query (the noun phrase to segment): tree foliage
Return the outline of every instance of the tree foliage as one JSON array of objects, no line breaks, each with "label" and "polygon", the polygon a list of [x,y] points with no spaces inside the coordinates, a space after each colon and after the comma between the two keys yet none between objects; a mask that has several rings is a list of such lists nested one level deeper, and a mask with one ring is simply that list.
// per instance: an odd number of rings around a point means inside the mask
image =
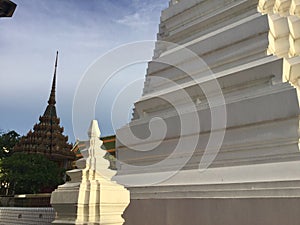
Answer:
[{"label": "tree foliage", "polygon": [[58,185],[63,183],[63,177],[64,171],[58,167],[55,163],[49,160],[45,156],[38,154],[14,153],[11,157],[4,158],[0,161],[1,175],[0,179],[2,185],[6,186],[6,192],[10,194],[31,194],[40,193],[44,191],[51,191],[55,189]]},{"label": "tree foliage", "polygon": [[20,137],[20,136],[16,131],[12,130],[5,133],[2,132],[0,135],[0,159],[6,157],[10,156],[13,152],[12,150],[16,143],[19,141]]}]

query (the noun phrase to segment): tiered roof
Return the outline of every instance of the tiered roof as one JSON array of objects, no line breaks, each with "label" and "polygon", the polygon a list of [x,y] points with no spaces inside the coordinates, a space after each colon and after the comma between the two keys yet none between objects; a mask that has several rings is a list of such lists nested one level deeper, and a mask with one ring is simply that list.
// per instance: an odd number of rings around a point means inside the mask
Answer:
[{"label": "tiered roof", "polygon": [[66,165],[71,165],[71,161],[76,157],[72,151],[71,153],[72,145],[68,143],[68,136],[63,135],[64,128],[60,126],[60,120],[57,116],[56,109],[56,98],[55,94],[56,90],[56,74],[57,68],[58,52],[57,52],[53,79],[51,91],[47,106],[45,111],[43,115],[39,117],[39,123],[35,124],[33,128],[33,132],[31,129],[27,134],[27,135],[22,137],[19,142],[14,148],[14,152],[19,152],[36,153],[43,154],[49,158],[50,160],[58,162],[61,167],[70,167]]}]

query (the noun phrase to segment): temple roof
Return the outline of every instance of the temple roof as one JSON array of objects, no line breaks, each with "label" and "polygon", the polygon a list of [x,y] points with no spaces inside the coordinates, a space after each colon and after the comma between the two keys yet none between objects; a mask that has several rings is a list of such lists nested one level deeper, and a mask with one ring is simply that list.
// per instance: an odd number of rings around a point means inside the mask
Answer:
[{"label": "temple roof", "polygon": [[48,101],[48,105],[45,111],[43,116],[56,117],[57,117],[56,108],[55,106],[56,102],[56,98],[55,94],[56,90],[56,78],[57,66],[58,56],[58,52],[57,50],[55,65],[54,74],[53,78],[51,91],[50,96]]},{"label": "temple roof", "polygon": [[23,136],[14,148],[14,152],[19,152],[38,153],[46,155],[49,158],[54,161],[72,160],[76,157],[72,151],[71,153],[72,145],[68,143],[68,137],[63,134],[64,128],[60,126],[60,120],[57,116],[56,109],[56,98],[55,94],[56,90],[56,76],[57,72],[58,52],[57,52],[56,56],[54,73],[51,90],[47,106],[45,111],[43,115],[39,117],[39,123],[35,124],[32,130],[29,131],[26,136]]}]

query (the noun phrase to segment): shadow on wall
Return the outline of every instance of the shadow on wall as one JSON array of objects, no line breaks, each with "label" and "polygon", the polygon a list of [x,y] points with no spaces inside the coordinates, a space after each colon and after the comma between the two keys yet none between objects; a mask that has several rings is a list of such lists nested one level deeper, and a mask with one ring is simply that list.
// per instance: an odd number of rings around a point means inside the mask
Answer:
[{"label": "shadow on wall", "polygon": [[298,210],[300,206],[300,198],[275,198],[231,199],[211,199],[158,199],[136,200],[131,200],[130,204],[125,211],[123,216],[126,221],[124,225],[141,225],[141,221],[148,221],[144,224],[151,225],[182,225],[186,224],[193,225],[253,225],[292,225],[299,224],[300,216]]}]

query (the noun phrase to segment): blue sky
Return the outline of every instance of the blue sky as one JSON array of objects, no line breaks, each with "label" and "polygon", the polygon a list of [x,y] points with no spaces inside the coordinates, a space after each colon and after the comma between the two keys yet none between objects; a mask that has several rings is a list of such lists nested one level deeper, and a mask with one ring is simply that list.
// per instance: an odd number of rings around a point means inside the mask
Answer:
[{"label": "blue sky", "polygon": [[[167,7],[169,0],[46,0],[13,0],[18,5],[13,18],[0,18],[0,103],[1,107],[0,130],[15,130],[21,134],[25,134],[31,129],[45,109],[50,91],[56,49],[59,51],[59,56],[57,86],[57,110],[62,124],[65,128],[65,134],[69,135],[71,141],[74,141],[72,125],[72,105],[75,91],[81,78],[86,70],[95,60],[108,51],[119,46],[130,42],[146,40],[155,40],[157,32],[161,10]],[[103,95],[108,99],[99,101],[99,106],[96,111],[96,117],[99,121],[103,136],[113,134],[115,130],[111,127],[109,112],[111,101],[115,92],[107,89]],[[144,78],[146,65],[139,65],[134,70],[138,77]],[[121,125],[127,123],[123,117],[116,123]],[[141,92],[142,86],[135,90]]]}]

